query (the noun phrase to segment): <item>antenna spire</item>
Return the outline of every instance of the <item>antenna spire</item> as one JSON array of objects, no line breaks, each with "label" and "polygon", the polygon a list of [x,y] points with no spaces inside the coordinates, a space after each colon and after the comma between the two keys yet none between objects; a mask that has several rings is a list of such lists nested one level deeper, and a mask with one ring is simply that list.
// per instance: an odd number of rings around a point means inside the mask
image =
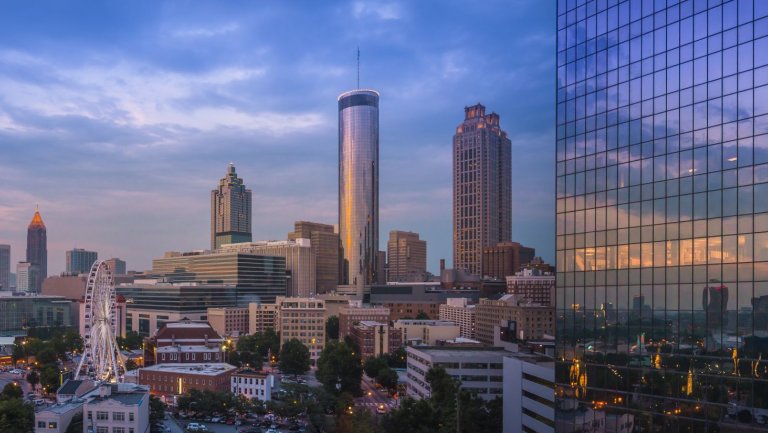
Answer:
[{"label": "antenna spire", "polygon": [[357,52],[357,89],[360,89],[360,50],[358,45]]}]

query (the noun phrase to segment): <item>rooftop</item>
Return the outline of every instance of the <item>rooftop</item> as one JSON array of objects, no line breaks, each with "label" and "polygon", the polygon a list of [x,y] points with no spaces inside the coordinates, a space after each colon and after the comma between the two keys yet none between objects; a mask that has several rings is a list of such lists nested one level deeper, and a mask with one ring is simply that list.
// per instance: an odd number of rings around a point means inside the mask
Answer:
[{"label": "rooftop", "polygon": [[143,372],[162,372],[184,374],[204,375],[211,376],[216,376],[236,369],[236,367],[226,363],[193,364],[175,363],[168,364],[160,364],[140,369]]},{"label": "rooftop", "polygon": [[221,349],[218,344],[212,346],[198,345],[173,345],[167,346],[157,347],[156,351],[159,353],[173,353],[196,352],[221,352]]},{"label": "rooftop", "polygon": [[232,374],[238,376],[253,377],[262,378],[266,378],[270,376],[270,374],[262,371],[258,371],[251,369],[244,368]]},{"label": "rooftop", "polygon": [[360,320],[359,325],[368,326],[366,327],[383,326],[389,326],[387,325],[389,324],[376,321],[369,321],[365,320],[367,321],[361,321]]},{"label": "rooftop", "polygon": [[395,324],[407,325],[436,326],[459,326],[455,322],[446,320],[420,320],[400,319],[395,322]]},{"label": "rooftop", "polygon": [[50,412],[61,415],[77,409],[81,407],[86,401],[82,399],[74,399],[65,403],[59,403],[47,406],[40,407],[36,411],[37,413],[44,412]]}]

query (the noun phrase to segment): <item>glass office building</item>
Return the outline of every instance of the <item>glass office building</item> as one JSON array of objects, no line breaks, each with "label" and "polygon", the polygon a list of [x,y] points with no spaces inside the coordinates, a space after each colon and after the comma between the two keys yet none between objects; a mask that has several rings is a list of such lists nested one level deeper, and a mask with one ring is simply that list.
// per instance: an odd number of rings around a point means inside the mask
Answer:
[{"label": "glass office building", "polygon": [[557,15],[557,358],[557,431],[596,431],[619,425],[646,432],[768,431],[768,222],[768,0],[629,0],[559,0]]},{"label": "glass office building", "polygon": [[377,281],[377,260],[379,237],[379,93],[373,90],[355,90],[341,94],[338,98],[339,124],[339,231],[341,242],[343,259],[342,268],[342,284],[357,286],[358,295],[362,295],[363,287]]}]

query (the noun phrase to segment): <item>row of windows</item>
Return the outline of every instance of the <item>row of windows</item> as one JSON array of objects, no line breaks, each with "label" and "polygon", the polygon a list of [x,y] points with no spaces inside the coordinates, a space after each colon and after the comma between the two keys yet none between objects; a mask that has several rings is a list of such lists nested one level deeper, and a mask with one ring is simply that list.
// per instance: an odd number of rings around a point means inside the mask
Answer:
[{"label": "row of windows", "polygon": [[[108,411],[96,411],[96,420],[105,421],[110,420],[109,413]],[[117,421],[122,422],[126,420],[125,412],[112,412],[112,421]],[[128,412],[128,421],[133,423],[134,419],[134,412]],[[92,411],[88,411],[88,420],[93,419],[93,415]]]}]

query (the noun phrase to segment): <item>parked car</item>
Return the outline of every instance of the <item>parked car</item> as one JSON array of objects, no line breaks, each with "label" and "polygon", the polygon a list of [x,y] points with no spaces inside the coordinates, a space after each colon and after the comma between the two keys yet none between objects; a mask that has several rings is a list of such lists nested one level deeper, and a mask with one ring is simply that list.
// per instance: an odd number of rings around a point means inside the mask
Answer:
[{"label": "parked car", "polygon": [[216,423],[221,423],[223,420],[223,418],[221,417],[212,417],[209,422]]},{"label": "parked car", "polygon": [[198,423],[192,422],[187,425],[186,429],[191,432],[195,432],[206,431],[208,430],[206,426]]}]

